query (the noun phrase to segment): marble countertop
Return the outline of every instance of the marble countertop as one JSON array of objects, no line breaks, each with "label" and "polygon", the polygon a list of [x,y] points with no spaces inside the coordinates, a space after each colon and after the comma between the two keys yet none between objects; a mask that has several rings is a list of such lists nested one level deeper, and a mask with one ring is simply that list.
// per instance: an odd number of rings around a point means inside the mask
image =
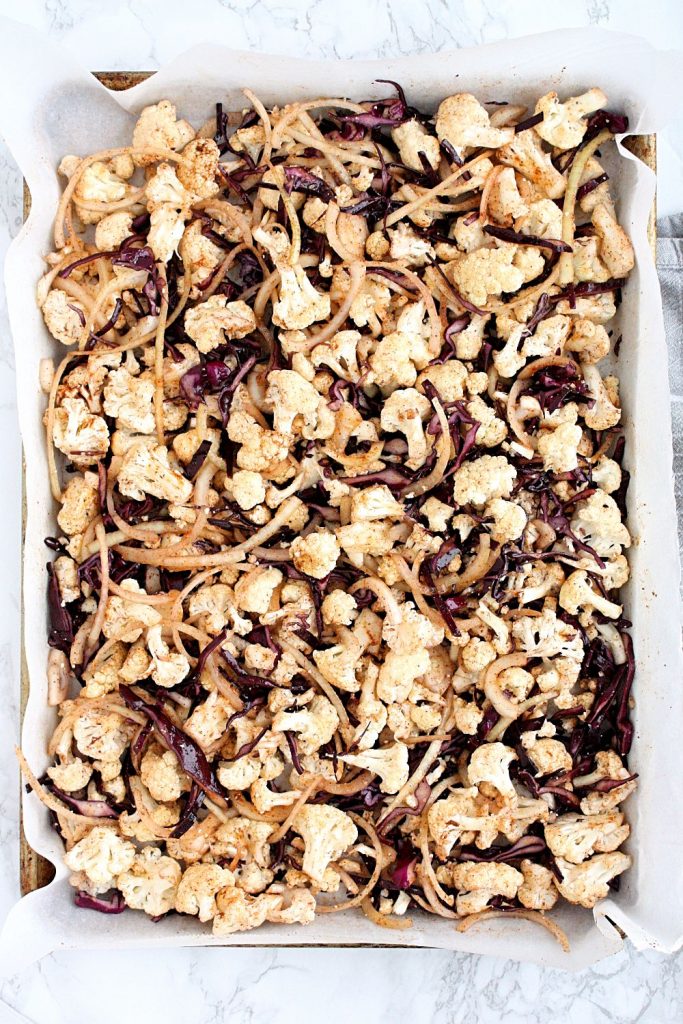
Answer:
[{"label": "marble countertop", "polygon": [[[123,1015],[134,1022],[145,1020],[189,1024],[287,1024],[294,1021],[346,1022],[350,1017],[379,1024],[406,1020],[414,1024],[484,1024],[513,1021],[517,1024],[589,1024],[643,1022],[658,1024],[683,1021],[683,954],[667,957],[627,947],[617,955],[577,975],[499,960],[433,950],[217,949],[119,952],[106,955],[84,952],[55,955],[0,985],[0,1023],[65,1024],[117,1024]],[[313,57],[381,56],[473,45],[543,30],[594,24],[640,34],[659,47],[683,47],[683,5],[669,0],[562,0],[420,0],[237,0],[41,0],[0,0],[0,13],[39,26],[93,69],[154,69],[194,43],[222,39],[233,47]],[[18,895],[18,777],[11,752],[18,732],[20,475],[21,450],[16,418],[13,358],[3,295],[0,290],[0,472],[5,494],[0,510],[1,533],[10,540],[3,565],[4,586],[0,590],[0,681],[4,687],[4,710],[0,724],[0,921]],[[683,121],[659,137],[659,216],[683,212]],[[0,257],[21,224],[21,182],[18,170],[0,142]]]}]

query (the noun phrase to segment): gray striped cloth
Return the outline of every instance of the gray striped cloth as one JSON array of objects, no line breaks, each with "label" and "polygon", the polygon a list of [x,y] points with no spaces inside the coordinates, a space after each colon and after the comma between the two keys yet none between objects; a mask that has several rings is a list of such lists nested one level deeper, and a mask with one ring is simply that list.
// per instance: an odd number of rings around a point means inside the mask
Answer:
[{"label": "gray striped cloth", "polygon": [[683,552],[683,214],[658,221],[657,266],[662,292],[665,328],[669,355],[669,376],[670,382],[675,484],[675,490],[679,527],[679,544]]}]

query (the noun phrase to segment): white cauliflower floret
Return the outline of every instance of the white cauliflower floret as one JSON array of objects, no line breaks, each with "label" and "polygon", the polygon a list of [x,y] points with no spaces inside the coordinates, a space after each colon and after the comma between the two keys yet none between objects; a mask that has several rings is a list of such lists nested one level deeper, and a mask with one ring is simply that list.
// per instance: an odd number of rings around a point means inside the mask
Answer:
[{"label": "white cauliflower floret", "polygon": [[331,805],[309,805],[303,807],[292,823],[292,830],[303,838],[305,846],[302,869],[312,880],[323,883],[325,871],[329,864],[340,856],[356,841],[358,834],[357,827],[348,815]]},{"label": "white cauliflower floret", "polygon": [[395,498],[387,486],[382,484],[353,490],[351,501],[351,522],[378,520],[388,518],[401,519],[404,514],[403,507]]},{"label": "white cauliflower floret", "polygon": [[566,351],[576,353],[583,364],[594,364],[607,356],[610,350],[610,339],[606,330],[601,324],[595,323],[588,319],[577,318],[573,321],[571,333],[565,344]]},{"label": "white cauliflower floret", "polygon": [[224,344],[226,340],[242,339],[256,328],[256,322],[253,310],[242,300],[228,301],[224,295],[213,294],[203,302],[188,310],[185,314],[184,324],[186,333],[195,343],[199,351],[205,354]]},{"label": "white cauliflower floret", "polygon": [[447,265],[447,273],[456,287],[464,296],[477,306],[484,306],[491,297],[498,297],[503,293],[514,293],[521,287],[525,279],[524,273],[515,262],[517,246],[508,245],[498,248],[482,248],[463,256]]},{"label": "white cauliflower floret", "polygon": [[617,462],[603,455],[592,467],[592,475],[593,483],[609,494],[617,490],[620,486],[622,478],[621,468]]},{"label": "white cauliflower floret", "polygon": [[534,113],[543,115],[543,120],[534,127],[539,136],[555,148],[563,150],[572,149],[580,144],[585,134],[587,125],[584,119],[586,115],[594,112],[604,106],[607,100],[606,95],[599,88],[593,88],[577,97],[571,97],[563,103],[559,101],[558,93],[552,91],[537,100]]},{"label": "white cauliflower floret", "polygon": [[107,415],[117,419],[117,427],[144,434],[152,434],[155,429],[155,420],[153,404],[155,389],[154,380],[144,377],[134,377],[123,367],[110,371],[104,390],[104,410]]},{"label": "white cauliflower floret", "polygon": [[460,466],[454,475],[454,497],[458,505],[472,504],[476,507],[481,508],[494,498],[510,496],[517,473],[515,467],[503,456],[484,455]]},{"label": "white cauliflower floret", "polygon": [[74,739],[79,752],[87,757],[103,761],[113,761],[120,757],[128,744],[129,737],[124,720],[119,714],[87,707],[75,720],[73,728]]},{"label": "white cauliflower floret", "polygon": [[107,654],[90,663],[84,672],[83,677],[86,684],[83,691],[84,695],[91,698],[103,696],[117,689],[119,684],[119,677],[126,655],[125,645],[118,642],[112,645]]},{"label": "white cauliflower floret", "polygon": [[164,641],[161,634],[162,630],[161,624],[150,628],[147,634],[147,645],[152,658],[151,678],[160,686],[170,688],[179,684],[188,674],[190,670],[190,665],[186,656],[179,652],[171,652],[168,645]]},{"label": "white cauliflower floret", "polygon": [[455,149],[458,156],[462,158],[467,147],[496,148],[511,142],[514,138],[514,128],[496,128],[490,124],[489,114],[473,95],[467,92],[450,96],[443,100],[439,106],[436,118],[436,130],[439,140],[449,142]]},{"label": "white cauliflower floret", "polygon": [[132,215],[127,211],[123,210],[111,213],[101,219],[97,224],[95,231],[95,244],[97,249],[101,251],[107,251],[119,248],[125,239],[134,234]]},{"label": "white cauliflower floret", "polygon": [[517,893],[518,898],[523,907],[535,910],[544,911],[552,909],[558,898],[558,893],[554,883],[554,876],[548,868],[527,859],[521,861],[520,867],[524,880]]},{"label": "white cauliflower floret", "polygon": [[449,505],[430,495],[421,507],[421,513],[427,520],[429,530],[433,532],[445,532],[448,528],[448,524],[454,514],[453,508]]},{"label": "white cauliflower floret", "polygon": [[412,602],[406,601],[401,607],[401,620],[397,624],[385,618],[382,633],[382,639],[392,651],[398,654],[406,654],[426,648],[432,648],[441,643],[444,635],[443,628],[434,624],[429,618],[417,611]]},{"label": "white cauliflower floret", "polygon": [[575,628],[559,619],[551,608],[545,607],[540,616],[517,618],[512,627],[513,636],[524,651],[531,657],[551,658],[558,655],[565,658],[569,658],[580,663],[583,659],[583,645],[580,634]]},{"label": "white cauliflower floret", "polygon": [[627,799],[636,787],[636,779],[630,779],[630,773],[624,766],[619,756],[612,750],[597,752],[596,757],[596,766],[594,771],[588,775],[575,778],[574,783],[577,788],[581,787],[590,786],[604,779],[611,780],[623,780],[623,784],[604,792],[597,790],[590,792],[581,800],[580,809],[583,814],[592,815],[611,810]]},{"label": "white cauliflower floret", "polygon": [[191,282],[197,293],[202,295],[197,287],[208,280],[223,258],[224,254],[222,249],[209,238],[202,233],[202,222],[197,220],[192,222],[186,227],[179,245],[179,250],[184,266],[188,268],[191,274]]},{"label": "white cauliflower floret", "polygon": [[313,658],[318,668],[325,679],[337,688],[351,693],[356,692],[361,688],[356,679],[356,672],[359,666],[359,659],[361,652],[361,646],[354,638],[351,642],[337,645],[313,652]]},{"label": "white cauliflower floret", "polygon": [[258,780],[261,770],[261,763],[258,757],[245,756],[234,762],[221,761],[217,770],[218,780],[225,789],[241,791],[247,789]]},{"label": "white cauliflower floret", "polygon": [[273,370],[268,376],[268,386],[266,394],[266,401],[269,407],[273,409],[273,421],[274,429],[284,435],[291,435],[295,430],[295,422],[298,428],[297,433],[302,430],[305,436],[313,437],[325,402],[314,386],[297,372],[290,370]]},{"label": "white cauliflower floret", "polygon": [[559,605],[572,615],[577,615],[582,608],[581,621],[590,618],[594,611],[599,612],[606,617],[616,619],[620,617],[622,610],[622,606],[610,601],[605,598],[592,586],[587,571],[579,569],[571,573],[562,585],[559,595]]},{"label": "white cauliflower floret", "polygon": [[161,163],[147,183],[145,191],[150,217],[150,228],[148,234],[148,242],[156,258],[167,263],[177,250],[185,229],[185,222],[191,215],[191,204],[199,198],[185,189],[177,176],[175,169],[168,164]]},{"label": "white cauliflower floret", "polygon": [[292,712],[280,711],[274,717],[272,723],[273,732],[281,732],[292,731],[297,733],[297,742],[302,753],[314,753],[331,740],[339,724],[339,717],[332,703],[324,696],[316,694],[307,706]]},{"label": "white cauliflower floret", "polygon": [[229,716],[233,713],[233,707],[216,691],[212,691],[204,702],[197,706],[185,723],[184,730],[205,750],[212,746],[225,733]]},{"label": "white cauliflower floret", "polygon": [[260,474],[249,470],[235,470],[229,482],[230,490],[233,498],[242,509],[249,510],[260,504],[265,500],[266,492],[264,481]]},{"label": "white cauliflower floret", "polygon": [[389,395],[397,387],[413,385],[417,378],[417,372],[427,366],[431,358],[428,342],[430,328],[424,323],[425,309],[424,303],[420,301],[406,306],[401,313],[396,324],[396,329],[381,339],[369,360],[372,371],[372,378],[381,388],[383,395]]},{"label": "white cauliflower floret", "polygon": [[188,143],[184,148],[182,154],[182,161],[178,165],[177,173],[179,179],[186,188],[203,199],[209,198],[219,192],[219,186],[215,179],[218,173],[219,150],[217,145],[213,139],[205,138],[196,138]]},{"label": "white cauliflower floret", "polygon": [[544,830],[546,841],[550,850],[556,857],[560,857],[573,864],[580,864],[596,852],[613,852],[627,839],[630,833],[629,825],[625,823],[623,814],[617,810],[594,815],[564,814],[559,817],[556,822],[545,825]]},{"label": "white cauliflower floret", "polygon": [[353,330],[344,330],[336,333],[329,342],[317,345],[311,353],[311,361],[314,367],[324,365],[330,368],[340,377],[344,379],[354,381],[358,379],[360,372],[357,359],[357,346],[361,339],[360,332]]},{"label": "white cauliflower floret", "polygon": [[340,761],[369,771],[379,776],[381,780],[380,787],[381,791],[388,794],[397,794],[409,778],[408,747],[403,743],[398,742],[384,748],[367,750],[360,754],[352,754],[341,756]]},{"label": "white cauliflower floret", "polygon": [[221,937],[239,931],[243,931],[258,927],[266,921],[283,924],[309,924],[314,920],[316,904],[314,895],[308,889],[298,888],[288,889],[283,892],[266,891],[254,897],[235,887],[225,887],[217,895],[216,904],[218,909],[213,924],[213,935]]},{"label": "white cauliflower floret", "polygon": [[354,596],[342,590],[335,590],[325,596],[321,608],[324,623],[329,626],[341,625],[350,626],[358,613],[357,605]]},{"label": "white cauliflower floret", "polygon": [[429,670],[430,662],[429,653],[425,650],[414,650],[407,653],[398,653],[392,650],[386,655],[380,669],[377,685],[377,696],[388,706],[406,701],[416,680]]},{"label": "white cauliflower floret", "polygon": [[472,785],[478,785],[486,783],[492,786],[507,800],[516,800],[516,793],[509,775],[509,764],[516,759],[518,754],[513,749],[499,742],[482,744],[472,754],[467,771],[469,780]]},{"label": "white cauliflower floret", "polygon": [[594,549],[601,558],[611,558],[621,554],[622,548],[630,546],[631,540],[628,530],[621,520],[621,514],[615,500],[603,491],[598,490],[584,501],[577,503],[571,522],[571,529],[580,539]]},{"label": "white cauliflower floret", "polygon": [[66,604],[78,600],[81,596],[81,589],[77,564],[72,558],[62,555],[57,558],[53,563],[53,568],[55,576],[57,580],[59,592],[62,604]]},{"label": "white cauliflower floret", "polygon": [[592,401],[592,406],[587,406],[583,414],[586,426],[596,430],[604,430],[615,426],[621,418],[621,410],[606,387],[615,378],[607,378],[603,381],[596,366],[584,362],[581,367],[585,382],[588,386],[589,392],[588,396]]},{"label": "white cauliflower floret", "polygon": [[451,359],[444,363],[427,367],[420,375],[418,384],[423,385],[424,380],[428,380],[433,384],[442,400],[446,403],[458,401],[464,397],[464,393],[468,378],[468,372],[463,363],[458,360]]},{"label": "white cauliflower floret", "polygon": [[176,755],[171,750],[162,750],[151,747],[145,753],[140,764],[140,774],[143,784],[147,787],[153,799],[157,801],[168,802],[178,800],[182,794],[190,788],[190,781],[181,769]]},{"label": "white cauliflower floret", "polygon": [[255,568],[251,571],[242,575],[235,585],[234,592],[236,602],[238,608],[249,613],[264,614],[269,611],[274,593],[284,579],[282,572],[274,567],[266,567],[262,566]]},{"label": "white cauliflower floret", "polygon": [[518,189],[514,170],[508,166],[500,170],[490,191],[487,209],[489,214],[497,223],[510,227],[515,218],[519,218],[526,214],[528,208],[521,196]]},{"label": "white cauliflower floret", "polygon": [[592,216],[592,223],[597,233],[600,243],[600,257],[607,267],[612,277],[618,278],[625,277],[633,268],[635,260],[633,248],[628,236],[618,223],[609,208],[605,204],[600,204],[595,207]]},{"label": "white cauliflower floret", "polygon": [[420,152],[424,155],[432,168],[437,170],[441,158],[439,142],[434,136],[430,135],[419,121],[412,119],[392,129],[391,134],[392,139],[398,148],[401,162],[414,171],[424,172],[424,167],[420,157]]},{"label": "white cauliflower floret", "polygon": [[497,155],[501,163],[512,167],[527,179],[551,200],[559,198],[564,194],[566,182],[564,177],[553,165],[550,154],[543,150],[538,136],[532,128],[515,135],[510,143],[500,149]]},{"label": "white cauliflower floret", "polygon": [[280,276],[279,296],[273,305],[273,322],[276,326],[290,330],[303,330],[315,322],[326,319],[330,314],[331,302],[329,293],[317,291],[299,263],[292,265],[289,261],[289,246],[286,234],[259,228],[254,231],[254,239],[268,250]]},{"label": "white cauliflower floret", "polygon": [[420,236],[406,222],[400,222],[395,229],[390,229],[388,233],[390,238],[390,256],[393,261],[401,262],[409,266],[423,267],[435,256],[434,249],[429,240]]},{"label": "white cauliflower floret", "polygon": [[464,916],[482,911],[493,897],[498,895],[511,899],[515,897],[520,886],[524,880],[522,873],[510,865],[502,863],[478,863],[464,862],[453,865],[449,872],[452,885],[461,891],[456,898],[456,910],[459,915]]},{"label": "white cauliflower floret", "polygon": [[142,634],[144,629],[158,625],[161,621],[162,616],[154,606],[143,601],[136,601],[134,596],[139,595],[146,597],[146,593],[134,579],[124,579],[119,586],[130,595],[130,598],[117,595],[109,596],[102,629],[105,636],[110,639],[116,639],[131,643],[135,642]]},{"label": "white cauliflower floret", "polygon": [[53,443],[61,451],[76,465],[82,467],[90,465],[103,459],[109,449],[109,434],[105,420],[101,417],[91,413],[86,401],[80,398],[65,398],[60,406],[55,409],[52,436]]},{"label": "white cauliflower floret", "polygon": [[171,857],[161,855],[160,849],[148,846],[136,854],[133,864],[117,877],[117,886],[123,894],[126,904],[133,909],[142,910],[150,916],[157,917],[166,913],[174,908],[177,890],[181,877],[181,866]]},{"label": "white cauliflower floret", "polygon": [[556,864],[562,876],[562,881],[555,881],[562,896],[570,902],[589,909],[593,908],[597,902],[609,894],[609,882],[630,867],[632,862],[630,856],[619,852],[599,854],[580,864],[575,865],[561,858],[556,858]]},{"label": "white cauliflower floret", "polygon": [[495,498],[486,505],[484,512],[484,518],[493,517],[493,523],[489,525],[489,530],[492,537],[497,543],[503,544],[509,541],[517,540],[522,534],[526,526],[528,516],[520,504],[500,498]]},{"label": "white cauliflower floret", "polygon": [[498,833],[497,823],[488,815],[487,803],[482,800],[476,787],[454,789],[446,797],[436,800],[429,808],[427,814],[429,833],[435,843],[436,854],[441,859],[446,859],[454,846],[463,835],[474,832],[478,834],[478,844],[483,848],[489,846]]},{"label": "white cauliflower floret", "polygon": [[177,151],[181,149],[196,136],[194,130],[187,121],[177,120],[176,108],[169,100],[163,100],[156,104],[144,107],[133,131],[132,145],[136,149],[152,149],[157,151],[151,154],[135,154],[134,161],[141,167],[158,161],[161,150],[171,149]]},{"label": "white cauliflower floret", "polygon": [[560,770],[569,771],[572,767],[572,759],[565,746],[558,740],[550,738],[540,738],[527,748],[527,753],[535,768],[537,776],[544,776]]},{"label": "white cauliflower floret", "polygon": [[199,863],[190,865],[184,872],[176,893],[175,906],[176,911],[197,916],[202,923],[212,920],[217,913],[216,896],[219,891],[225,888],[234,887],[235,881],[233,872],[214,863]]},{"label": "white cauliflower floret", "polygon": [[407,388],[394,391],[387,399],[382,408],[380,419],[382,429],[387,432],[399,431],[405,435],[408,445],[408,456],[406,466],[412,469],[418,469],[424,462],[430,449],[423,427],[423,420],[431,413],[432,407],[428,399],[414,388]]},{"label": "white cauliflower floret", "polygon": [[300,536],[293,540],[290,549],[295,567],[301,572],[316,579],[323,579],[330,573],[335,566],[340,553],[339,543],[335,535],[325,529],[321,529],[310,533],[304,537]]},{"label": "white cauliflower floret", "polygon": [[83,789],[88,783],[92,775],[92,766],[76,757],[69,762],[49,767],[46,772],[58,788],[68,793]]},{"label": "white cauliflower floret", "polygon": [[68,482],[62,497],[62,505],[57,517],[60,528],[68,535],[72,536],[82,533],[99,513],[99,498],[97,484],[97,478],[90,474],[84,476],[75,476]]},{"label": "white cauliflower floret", "polygon": [[217,635],[227,625],[240,635],[246,635],[251,631],[252,625],[251,621],[240,616],[235,604],[234,593],[228,585],[219,583],[203,587],[191,594],[189,601],[189,614],[191,618],[199,617],[197,623],[200,627],[212,635]]},{"label": "white cauliflower floret", "polygon": [[553,430],[543,430],[538,436],[538,451],[543,460],[543,466],[544,470],[556,473],[570,472],[578,467],[578,454],[577,450],[582,438],[582,431],[579,425],[568,423],[562,423]]},{"label": "white cauliflower floret", "polygon": [[480,425],[476,434],[476,444],[486,447],[494,447],[501,443],[507,435],[507,426],[504,420],[497,417],[494,409],[477,395],[467,403],[467,411]]},{"label": "white cauliflower floret", "polygon": [[75,190],[74,198],[81,221],[85,224],[97,223],[103,214],[98,210],[88,210],[79,205],[79,201],[86,203],[114,203],[126,198],[131,193],[131,186],[126,184],[115,172],[111,166],[101,161],[96,161],[86,167],[81,175]]},{"label": "white cauliflower floret", "polygon": [[192,483],[170,465],[168,448],[161,445],[151,445],[144,442],[140,442],[131,446],[123,457],[118,477],[118,487],[121,494],[139,500],[144,500],[148,494],[176,505],[181,505],[189,500],[193,490]]},{"label": "white cauliflower floret", "polygon": [[524,234],[544,238],[560,239],[562,232],[562,210],[550,199],[540,199],[530,204],[527,213],[518,219],[515,223],[515,229]]},{"label": "white cauliflower floret", "polygon": [[130,868],[134,861],[136,853],[134,845],[119,836],[113,827],[101,825],[93,827],[86,836],[74,845],[64,857],[65,864],[73,871],[82,871],[98,890],[103,892],[115,884],[116,877]]},{"label": "white cauliflower floret", "polygon": [[62,344],[68,346],[79,343],[85,326],[85,311],[81,303],[69,296],[60,289],[54,288],[49,291],[47,296],[41,306],[42,313],[47,327],[53,337]]},{"label": "white cauliflower floret", "polygon": [[456,727],[458,731],[470,736],[475,735],[485,713],[472,701],[468,702],[455,695],[453,702],[453,712]]}]

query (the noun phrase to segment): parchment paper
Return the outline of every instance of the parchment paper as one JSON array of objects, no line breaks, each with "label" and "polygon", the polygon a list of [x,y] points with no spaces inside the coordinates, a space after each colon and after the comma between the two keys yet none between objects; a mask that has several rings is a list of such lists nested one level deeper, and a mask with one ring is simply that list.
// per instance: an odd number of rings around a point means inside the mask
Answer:
[{"label": "parchment paper", "polygon": [[[33,293],[51,243],[52,222],[60,191],[55,167],[65,153],[85,154],[129,142],[135,113],[147,104],[169,97],[197,127],[212,114],[216,100],[231,108],[244,105],[239,90],[248,85],[267,103],[335,95],[361,99],[385,94],[387,86],[372,86],[374,78],[398,79],[417,106],[430,109],[451,92],[469,90],[486,100],[531,101],[553,87],[566,96],[598,83],[608,94],[610,107],[628,113],[633,132],[653,132],[665,123],[681,96],[683,54],[657,52],[636,38],[594,30],[555,32],[475,49],[379,61],[309,62],[232,51],[212,44],[193,48],[141,85],[123,93],[110,94],[92,76],[31,28],[0,20],[0,126],[28,182],[32,197],[31,216],[10,249],[4,273],[16,354],[19,415],[26,460],[27,523],[24,568],[24,604],[26,652],[31,684],[23,731],[23,749],[38,775],[46,765],[45,745],[54,725],[54,712],[46,707],[45,536],[55,532],[54,510],[48,484],[37,363],[58,348],[45,329]],[[654,175],[624,150],[609,168],[622,222],[633,240],[638,264],[626,287],[617,328],[624,336],[619,363],[627,440],[627,466],[632,472],[629,525],[636,540],[631,552],[632,578],[626,597],[626,612],[632,620],[638,664],[632,769],[640,773],[639,789],[629,802],[634,868],[623,877],[621,891],[590,912],[565,906],[554,917],[569,935],[573,952],[565,955],[544,930],[520,920],[496,921],[461,935],[450,921],[414,915],[415,927],[406,933],[379,930],[358,913],[327,915],[306,928],[269,926],[221,941],[223,945],[368,944],[443,947],[579,969],[619,949],[622,939],[613,922],[639,946],[673,952],[683,941],[683,805],[678,784],[683,766],[683,664],[680,647],[679,567],[671,465],[672,457],[666,354],[659,287],[645,232],[655,188]],[[75,908],[62,857],[62,846],[37,798],[24,796],[24,824],[29,843],[57,866],[53,883],[25,897],[10,911],[0,942],[0,969],[6,976],[53,950],[72,947],[157,946],[218,944],[196,919],[172,916],[155,924],[138,912],[109,917]]]}]

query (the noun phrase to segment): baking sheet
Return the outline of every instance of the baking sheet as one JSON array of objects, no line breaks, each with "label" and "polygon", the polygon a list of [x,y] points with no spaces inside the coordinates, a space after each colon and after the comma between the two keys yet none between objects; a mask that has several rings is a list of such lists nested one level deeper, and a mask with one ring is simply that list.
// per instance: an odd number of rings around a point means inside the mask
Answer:
[{"label": "baking sheet", "polygon": [[[389,944],[451,948],[579,969],[620,948],[622,929],[637,945],[671,951],[683,943],[683,805],[676,792],[681,763],[679,736],[683,705],[676,525],[673,497],[667,368],[659,289],[647,238],[647,223],[654,193],[654,174],[624,150],[609,169],[620,201],[620,218],[634,241],[638,265],[626,289],[616,329],[623,334],[620,368],[628,445],[627,467],[633,472],[629,524],[636,539],[631,556],[633,579],[625,600],[638,656],[636,735],[631,761],[642,781],[629,806],[635,867],[623,878],[621,890],[590,913],[565,906],[554,916],[570,937],[573,952],[564,955],[546,933],[522,920],[495,921],[460,935],[449,921],[415,916],[415,927],[407,933],[380,932],[360,914],[327,915],[306,928],[273,926],[215,941],[196,920],[174,916],[154,924],[137,913],[108,918],[74,908],[60,841],[35,797],[24,799],[24,825],[29,844],[57,866],[53,883],[23,898],[9,914],[0,942],[0,964],[5,975],[55,949],[100,946]],[[135,110],[169,96],[197,126],[209,116],[217,99],[229,107],[242,106],[240,87],[248,85],[267,103],[326,95],[343,95],[358,99],[382,94],[387,88],[370,84],[378,77],[400,80],[415,103],[428,108],[453,91],[471,90],[486,99],[532,99],[551,88],[569,94],[599,83],[609,95],[611,106],[629,113],[632,131],[645,134],[662,126],[672,112],[681,86],[681,55],[655,51],[636,38],[594,30],[558,32],[470,50],[380,61],[306,62],[231,51],[217,46],[195,47],[154,76],[127,92],[113,94],[36,32],[9,21],[0,21],[0,85],[5,101],[0,112],[0,126],[26,178],[32,197],[31,216],[9,252],[5,270],[9,310],[16,351],[19,415],[26,456],[27,513],[24,582],[26,657],[31,686],[24,724],[24,751],[38,773],[46,766],[45,746],[55,718],[45,702],[46,628],[43,536],[54,532],[54,513],[47,480],[37,372],[39,359],[55,352],[34,301],[34,289],[50,244],[52,218],[61,192],[54,168],[67,151],[82,154],[129,141]]]}]

